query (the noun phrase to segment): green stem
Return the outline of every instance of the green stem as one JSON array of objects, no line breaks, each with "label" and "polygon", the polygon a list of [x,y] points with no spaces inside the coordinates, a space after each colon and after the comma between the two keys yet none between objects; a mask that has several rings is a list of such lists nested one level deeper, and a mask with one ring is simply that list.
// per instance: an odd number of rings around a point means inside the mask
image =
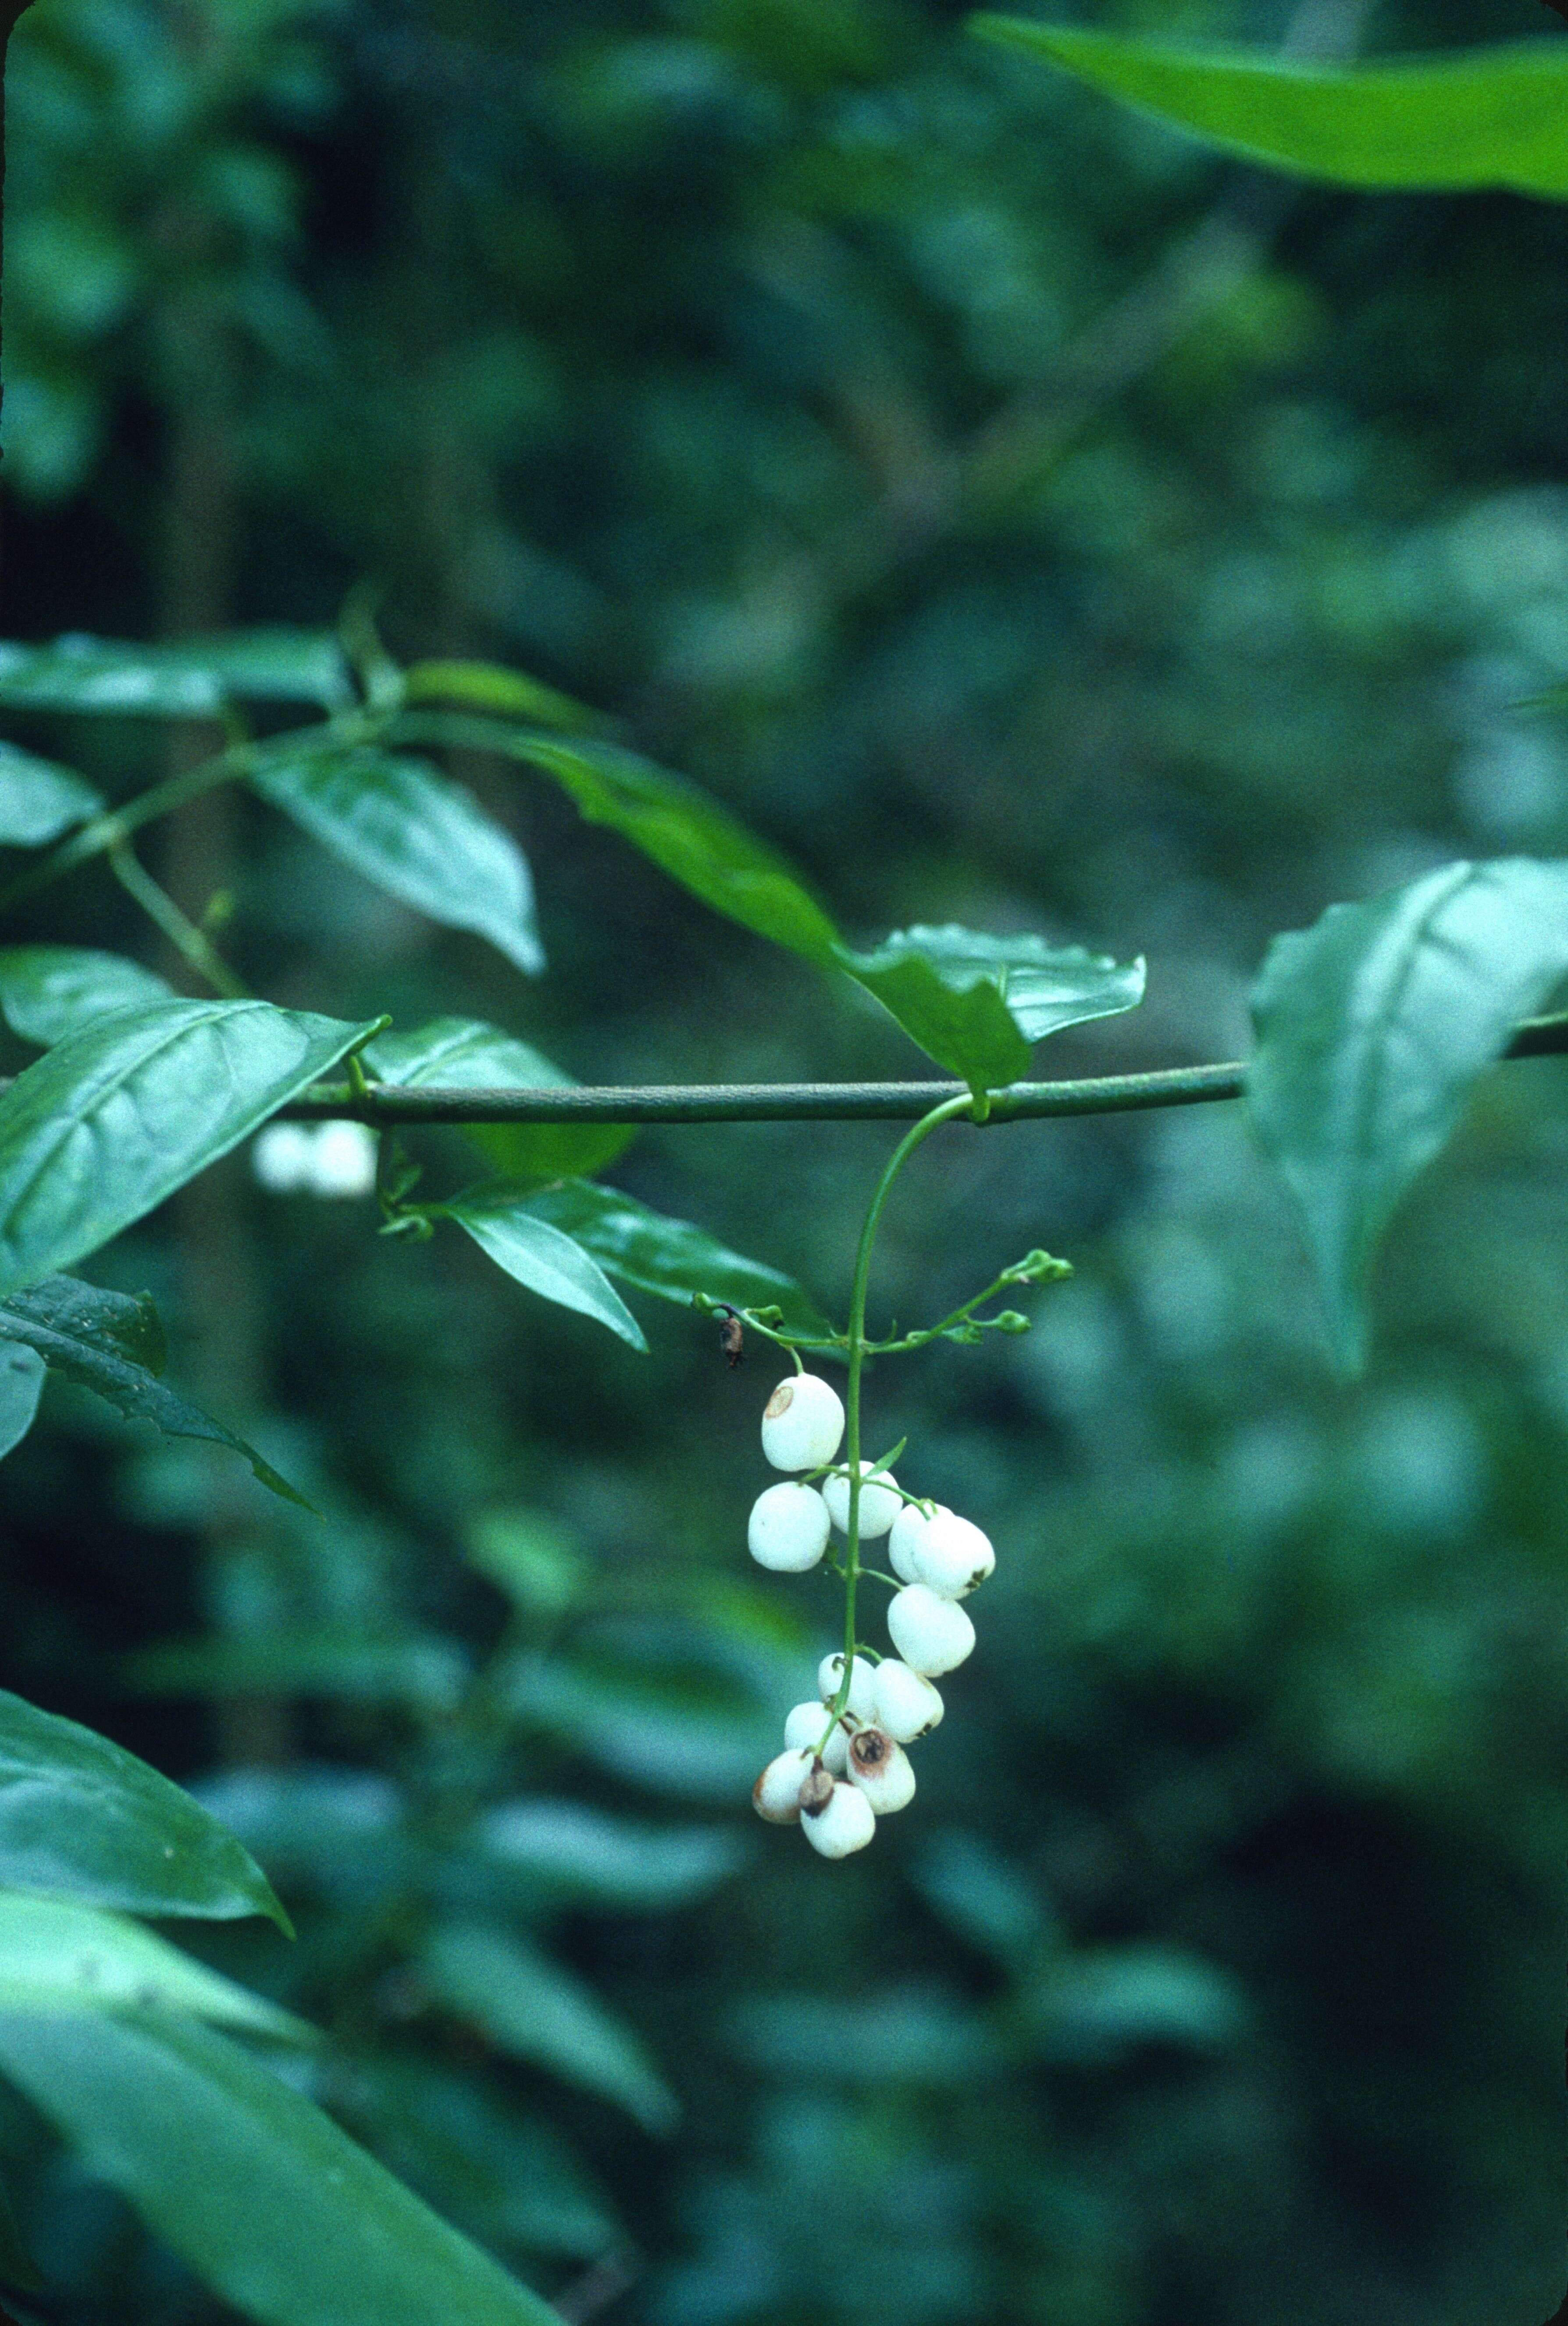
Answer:
[{"label": "green stem", "polygon": [[943,1122],[974,1111],[978,1101],[967,1092],[937,1104],[905,1135],[884,1169],[865,1218],[856,1261],[849,1324],[848,1381],[846,1401],[846,1458],[849,1473],[849,1502],[845,1565],[846,1585],[846,1621],[842,1680],[830,1712],[833,1721],[840,1717],[849,1701],[856,1651],[856,1600],[859,1567],[860,1435],[860,1394],[863,1363],[867,1349],[865,1325],[870,1264],[881,1216],[895,1177],[915,1149]]},{"label": "green stem", "polygon": [[81,864],[121,847],[140,826],[246,773],[254,754],[253,745],[233,745],[213,758],[153,787],[120,808],[91,821],[0,890],[0,912],[47,886]]},{"label": "green stem", "polygon": [[153,921],[198,975],[227,999],[248,1000],[247,990],[201,931],[145,871],[126,842],[117,842],[108,851],[111,870],[120,884]]}]

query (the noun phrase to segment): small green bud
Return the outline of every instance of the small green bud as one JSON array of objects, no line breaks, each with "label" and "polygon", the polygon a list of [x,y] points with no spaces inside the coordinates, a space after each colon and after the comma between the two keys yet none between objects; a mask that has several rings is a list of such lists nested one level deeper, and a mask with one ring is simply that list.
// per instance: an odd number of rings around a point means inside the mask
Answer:
[{"label": "small green bud", "polygon": [[1019,1312],[1007,1309],[991,1320],[993,1328],[1004,1333],[1014,1335],[1026,1333],[1031,1327],[1031,1318]]}]

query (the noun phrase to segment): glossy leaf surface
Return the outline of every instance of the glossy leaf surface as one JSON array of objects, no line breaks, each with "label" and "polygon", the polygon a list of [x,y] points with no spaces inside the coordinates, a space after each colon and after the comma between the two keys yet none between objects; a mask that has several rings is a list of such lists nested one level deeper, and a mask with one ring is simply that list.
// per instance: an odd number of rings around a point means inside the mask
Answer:
[{"label": "glossy leaf surface", "polygon": [[0,705],[20,710],[202,718],[212,718],[232,701],[255,699],[305,702],[330,711],[351,699],[347,671],[337,640],[329,635],[279,628],[237,633],[179,644],[151,646],[69,635],[42,647],[0,643]]},{"label": "glossy leaf surface", "polygon": [[529,1944],[491,1924],[464,1922],[443,1925],[432,1935],[421,1959],[433,1995],[514,2056],[546,2069],[562,2079],[625,2107],[645,2130],[667,2133],[679,2117],[679,2105],[647,2055],[638,2037],[570,1972]]},{"label": "glossy leaf surface", "polygon": [[424,761],[368,747],[339,749],[280,748],[259,758],[249,777],[256,791],[357,872],[404,903],[444,925],[474,932],[488,940],[519,968],[533,974],[543,967],[543,956],[534,921],[533,881],[526,861],[508,833],[483,812],[471,795]]},{"label": "glossy leaf surface", "polygon": [[1312,929],[1275,939],[1253,996],[1258,1046],[1248,1075],[1248,1104],[1262,1141],[1300,1201],[1340,1363],[1354,1368],[1365,1354],[1364,1286],[1376,1243],[1404,1192],[1452,1135],[1476,1076],[1503,1052],[1518,1021],[1537,1010],[1568,971],[1568,865],[1515,859],[1483,864],[1456,863],[1362,903],[1333,906]]},{"label": "glossy leaf surface", "polygon": [[68,1267],[117,1234],[255,1130],[266,1118],[327,1071],[372,1029],[250,1000],[169,1000],[123,1010],[65,1039],[24,1072],[0,1101],[0,1296]]},{"label": "glossy leaf surface", "polygon": [[0,2065],[79,2151],[88,2169],[127,2196],[147,2222],[224,2300],[266,2326],[559,2326],[559,2315],[433,2213],[308,2100],[211,2030],[181,2020],[74,2015],[0,2017]]},{"label": "glossy leaf surface", "polygon": [[0,1459],[14,1450],[27,1435],[37,1414],[46,1370],[41,1358],[29,1347],[15,1341],[0,1339]]},{"label": "glossy leaf surface", "polygon": [[[444,1017],[405,1033],[394,1029],[366,1047],[366,1066],[383,1081],[398,1086],[442,1085],[457,1088],[573,1088],[573,1080],[531,1045],[480,1021]],[[636,1135],[632,1126],[586,1124],[505,1124],[464,1126],[466,1133],[497,1169],[519,1177],[542,1178],[591,1174],[616,1158]]]},{"label": "glossy leaf surface", "polygon": [[475,1188],[441,1209],[440,1215],[455,1220],[507,1274],[543,1298],[598,1320],[639,1352],[646,1353],[645,1336],[595,1260],[574,1239],[533,1213],[512,1187],[503,1183],[495,1188]]},{"label": "glossy leaf surface", "polygon": [[46,1048],[109,1012],[145,1001],[173,998],[173,989],[158,974],[125,956],[95,949],[41,944],[0,949],[0,1009],[14,1033]]},{"label": "glossy leaf surface", "polygon": [[74,771],[32,755],[10,743],[0,740],[0,846],[30,848],[46,844],[98,813],[106,805],[101,795]]},{"label": "glossy leaf surface", "polygon": [[581,1243],[608,1271],[648,1292],[689,1305],[698,1290],[738,1307],[780,1306],[790,1326],[812,1332],[825,1331],[827,1326],[798,1283],[784,1273],[737,1254],[691,1223],[658,1213],[617,1190],[579,1178],[523,1194],[527,1212]]},{"label": "glossy leaf surface", "polygon": [[149,1765],[98,1733],[0,1691],[0,1888],[142,1914],[223,1919],[264,1914],[286,1931],[289,1922],[264,1875],[246,1850],[206,1809]]},{"label": "glossy leaf surface", "polygon": [[982,36],[1038,54],[1097,88],[1239,155],[1354,187],[1435,190],[1504,188],[1568,200],[1568,144],[1562,132],[1568,107],[1568,49],[1560,40],[1524,42],[1454,55],[1341,67],[1281,60],[1243,51],[1193,51],[1159,41],[984,14],[970,21]]},{"label": "glossy leaf surface", "polygon": [[0,1892],[0,2016],[14,2012],[97,2014],[123,2007],[188,2014],[291,2042],[310,2040],[312,2031],[274,2005],[210,1969],[134,1921],[90,1906]]}]

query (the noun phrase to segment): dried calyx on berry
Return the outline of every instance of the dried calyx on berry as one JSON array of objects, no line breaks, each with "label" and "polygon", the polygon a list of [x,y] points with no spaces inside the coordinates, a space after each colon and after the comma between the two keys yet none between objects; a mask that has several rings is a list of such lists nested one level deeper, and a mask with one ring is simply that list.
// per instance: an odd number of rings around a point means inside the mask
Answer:
[{"label": "dried calyx on berry", "polygon": [[863,1793],[877,1815],[889,1814],[905,1808],[916,1791],[914,1769],[902,1745],[878,1726],[859,1730],[849,1742],[848,1777]]},{"label": "dried calyx on berry", "polygon": [[809,1842],[822,1856],[840,1859],[867,1846],[875,1835],[876,1813],[865,1791],[845,1780],[827,1780],[830,1790],[822,1797],[814,1776],[807,1782],[813,1797],[802,1802],[802,1827]]}]

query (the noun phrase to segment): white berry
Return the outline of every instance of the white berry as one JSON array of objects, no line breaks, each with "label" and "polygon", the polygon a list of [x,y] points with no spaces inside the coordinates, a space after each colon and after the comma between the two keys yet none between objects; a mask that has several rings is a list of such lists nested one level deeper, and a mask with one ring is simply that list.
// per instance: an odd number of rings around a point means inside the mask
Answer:
[{"label": "white berry", "polygon": [[288,1121],[273,1121],[258,1133],[251,1150],[252,1168],[257,1182],[270,1193],[292,1193],[306,1187],[311,1183],[315,1145],[311,1130],[302,1124]]},{"label": "white berry", "polygon": [[748,1521],[747,1542],[752,1558],[767,1569],[784,1572],[805,1572],[819,1563],[830,1534],[830,1520],[823,1498],[815,1488],[798,1481],[782,1482],[764,1491],[754,1505]]},{"label": "white berry", "polygon": [[804,1372],[788,1377],[776,1387],[766,1406],[761,1426],[764,1456],[775,1468],[793,1472],[817,1468],[833,1461],[846,1425],[843,1407],[835,1391],[821,1378]]},{"label": "white berry", "polygon": [[902,1745],[877,1726],[858,1731],[849,1745],[848,1775],[878,1816],[894,1813],[906,1806],[915,1792],[915,1772]]},{"label": "white berry", "polygon": [[877,1665],[873,1679],[874,1717],[878,1726],[897,1743],[905,1744],[925,1735],[941,1722],[944,1708],[942,1696],[932,1681],[902,1661],[887,1657]]},{"label": "white berry", "polygon": [[[889,1475],[886,1484],[879,1480],[862,1484],[858,1501],[858,1531],[861,1540],[873,1539],[888,1533],[903,1504]],[[833,1523],[842,1532],[848,1532],[850,1482],[847,1476],[832,1476],[824,1481],[822,1495]],[[872,1465],[864,1459],[859,1465],[863,1479]]]},{"label": "white berry", "polygon": [[875,1836],[876,1814],[865,1791],[844,1780],[834,1782],[830,1794],[823,1806],[803,1814],[801,1823],[808,1841],[824,1857],[840,1859],[867,1846]]},{"label": "white berry", "polygon": [[[924,1579],[919,1572],[917,1562],[919,1547],[932,1521],[929,1513],[917,1503],[903,1504],[889,1531],[888,1545],[889,1564],[902,1583],[910,1584]],[[946,1506],[936,1505],[939,1512]]]},{"label": "white berry", "polygon": [[[845,1710],[854,1720],[862,1721],[874,1717],[874,1676],[868,1659],[857,1655],[850,1677],[849,1690]],[[823,1705],[835,1701],[842,1680],[844,1661],[842,1654],[833,1654],[823,1659],[819,1668],[818,1680]]]},{"label": "white berry", "polygon": [[309,1184],[315,1196],[329,1198],[359,1197],[368,1195],[376,1186],[378,1147],[376,1136],[366,1125],[347,1119],[322,1122],[316,1130],[311,1161]]},{"label": "white berry", "polygon": [[756,1781],[752,1792],[753,1807],[768,1822],[785,1824],[796,1822],[801,1815],[800,1799],[802,1788],[811,1772],[813,1756],[810,1750],[792,1749],[781,1754],[769,1763]]},{"label": "white berry", "polygon": [[[827,1726],[827,1714],[823,1702],[812,1699],[795,1706],[786,1717],[784,1731],[785,1748],[815,1754]],[[848,1735],[842,1722],[835,1723],[821,1755],[825,1766],[835,1777],[845,1772],[848,1756]]]},{"label": "white berry", "polygon": [[926,1525],[910,1554],[914,1574],[911,1579],[923,1583],[943,1599],[957,1599],[965,1596],[995,1570],[996,1554],[988,1536],[972,1522],[944,1509]]},{"label": "white berry", "polygon": [[942,1674],[964,1661],[975,1645],[975,1628],[966,1611],[955,1602],[939,1597],[928,1586],[917,1583],[898,1592],[888,1604],[887,1621],[889,1633],[901,1658],[916,1672],[927,1676]]}]

